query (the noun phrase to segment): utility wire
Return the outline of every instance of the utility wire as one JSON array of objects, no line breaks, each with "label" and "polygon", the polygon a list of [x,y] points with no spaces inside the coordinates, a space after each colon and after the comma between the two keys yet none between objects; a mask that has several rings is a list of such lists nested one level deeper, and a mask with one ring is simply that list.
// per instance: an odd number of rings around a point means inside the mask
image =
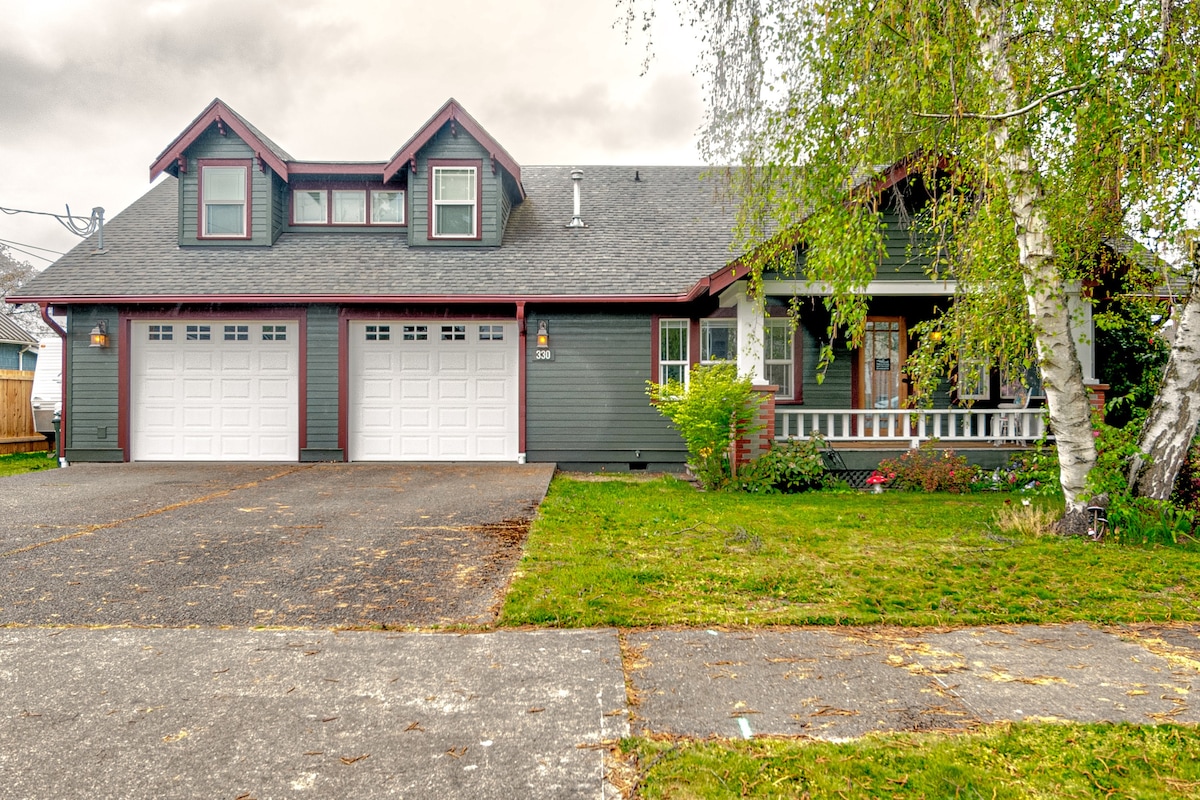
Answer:
[{"label": "utility wire", "polygon": [[2,244],[14,247],[22,247],[52,253],[58,255],[64,255],[63,252],[47,248],[26,243],[12,241],[0,238],[0,244]]},{"label": "utility wire", "polygon": [[[5,240],[0,240],[0,244],[4,245],[9,250],[26,255],[27,256],[43,260],[49,263],[53,263],[56,259],[52,258],[25,250]],[[51,252],[55,251],[47,251]]]}]

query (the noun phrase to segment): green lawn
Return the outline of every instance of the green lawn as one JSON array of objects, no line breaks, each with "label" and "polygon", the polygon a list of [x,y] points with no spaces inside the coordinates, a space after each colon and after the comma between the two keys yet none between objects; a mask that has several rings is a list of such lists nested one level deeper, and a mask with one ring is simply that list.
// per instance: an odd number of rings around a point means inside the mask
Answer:
[{"label": "green lawn", "polygon": [[30,472],[56,468],[58,465],[53,453],[39,452],[27,453],[0,455],[0,477]]},{"label": "green lawn", "polygon": [[639,797],[654,800],[661,798],[840,798],[844,800],[884,798],[940,799],[1093,798],[1200,798],[1200,730],[1176,725],[1150,726],[1057,724],[989,725],[973,734],[897,734],[867,737],[852,743],[824,743],[796,740],[762,739],[749,742],[627,740],[622,749],[636,756],[635,774],[640,775]]},{"label": "green lawn", "polygon": [[1122,622],[1200,619],[1200,552],[1194,548],[1135,548],[1056,537],[1003,533],[993,520],[1000,509],[1021,499],[1007,494],[956,495],[832,493],[771,496],[700,492],[671,477],[647,482],[579,480],[558,476],[533,527],[501,614],[502,623],[576,626],[831,624],[963,625],[1081,621]]}]

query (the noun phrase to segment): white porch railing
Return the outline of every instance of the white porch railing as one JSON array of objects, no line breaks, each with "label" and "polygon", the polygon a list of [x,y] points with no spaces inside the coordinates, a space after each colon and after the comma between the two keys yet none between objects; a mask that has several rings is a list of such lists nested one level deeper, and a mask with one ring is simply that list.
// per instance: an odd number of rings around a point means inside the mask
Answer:
[{"label": "white porch railing", "polygon": [[934,438],[948,444],[1007,444],[1030,445],[1046,434],[1045,408],[979,409],[834,409],[776,408],[776,439],[803,439],[817,433],[830,442],[903,443],[911,448]]}]

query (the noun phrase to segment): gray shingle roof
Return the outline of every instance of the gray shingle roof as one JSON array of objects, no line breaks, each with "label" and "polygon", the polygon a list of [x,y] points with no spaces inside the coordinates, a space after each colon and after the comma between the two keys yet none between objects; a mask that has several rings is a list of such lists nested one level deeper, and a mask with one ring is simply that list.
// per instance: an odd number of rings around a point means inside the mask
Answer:
[{"label": "gray shingle roof", "polygon": [[8,344],[31,345],[38,345],[36,339],[7,316],[0,314],[0,343]]},{"label": "gray shingle roof", "polygon": [[314,231],[283,233],[272,247],[178,247],[177,181],[169,177],[105,225],[106,253],[96,254],[91,239],[82,243],[37,276],[21,292],[22,297],[61,301],[124,297],[151,298],[291,297],[295,298],[406,297],[675,297],[692,291],[701,280],[731,261],[732,205],[717,197],[722,178],[699,167],[648,167],[622,167],[583,167],[582,216],[588,228],[571,230],[572,190],[568,167],[523,167],[527,199],[513,209],[501,247],[409,247],[404,230],[384,232]]}]

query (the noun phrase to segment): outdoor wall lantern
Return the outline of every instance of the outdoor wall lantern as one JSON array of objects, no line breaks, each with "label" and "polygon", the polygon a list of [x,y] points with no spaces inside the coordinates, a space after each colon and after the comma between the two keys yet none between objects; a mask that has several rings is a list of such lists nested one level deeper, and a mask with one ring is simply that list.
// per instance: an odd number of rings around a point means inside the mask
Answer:
[{"label": "outdoor wall lantern", "polygon": [[543,320],[539,320],[536,336],[536,346],[539,348],[549,348],[549,339],[547,327],[547,321]]},{"label": "outdoor wall lantern", "polygon": [[90,332],[90,342],[89,347],[100,348],[106,348],[108,345],[108,338],[106,320],[99,320]]}]

